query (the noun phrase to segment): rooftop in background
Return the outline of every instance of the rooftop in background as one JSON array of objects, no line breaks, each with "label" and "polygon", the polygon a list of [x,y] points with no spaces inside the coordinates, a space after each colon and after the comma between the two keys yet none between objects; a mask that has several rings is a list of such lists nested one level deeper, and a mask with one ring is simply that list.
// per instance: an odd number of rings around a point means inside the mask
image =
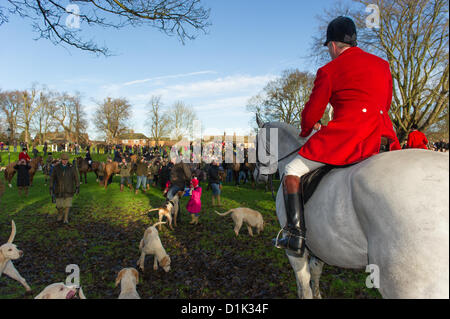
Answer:
[{"label": "rooftop in background", "polygon": [[145,134],[139,133],[124,133],[117,138],[120,140],[133,140],[150,139],[144,135]]}]

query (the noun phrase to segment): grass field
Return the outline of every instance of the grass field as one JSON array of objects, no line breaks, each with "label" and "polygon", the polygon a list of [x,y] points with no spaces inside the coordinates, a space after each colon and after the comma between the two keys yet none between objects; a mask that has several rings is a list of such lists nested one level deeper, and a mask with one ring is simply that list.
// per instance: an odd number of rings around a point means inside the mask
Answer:
[{"label": "grass field", "polygon": [[[159,188],[151,188],[149,192],[136,195],[131,190],[119,191],[119,177],[114,177],[113,182],[106,191],[96,183],[94,173],[88,173],[88,185],[82,184],[80,194],[75,197],[67,226],[56,222],[56,209],[50,198],[48,188],[44,183],[42,172],[38,171],[28,197],[17,197],[16,176],[13,181],[13,188],[7,188],[0,202],[0,244],[6,243],[11,230],[11,218],[16,222],[17,234],[14,242],[24,253],[22,258],[14,262],[15,266],[33,289],[33,295],[25,295],[25,289],[17,282],[6,276],[0,277],[0,298],[33,298],[46,286],[52,283],[66,281],[65,267],[70,264],[77,264],[80,269],[80,280],[87,298],[117,298],[120,288],[114,288],[115,277],[122,267],[135,267],[139,256],[138,245],[146,228],[157,221],[157,212],[151,220],[143,213],[150,208],[159,206],[165,201]],[[185,208],[188,198],[183,198],[181,205],[181,223],[172,231],[164,226],[160,234],[161,240],[172,260],[172,269],[166,274],[161,268],[156,271],[152,268],[153,257],[146,257],[145,271],[141,276],[137,289],[142,298],[297,298],[295,278],[284,251],[272,247],[271,240],[279,230],[275,212],[275,205],[270,193],[265,193],[262,189],[254,190],[248,184],[237,188],[229,184],[223,187],[221,212],[240,206],[250,207],[261,212],[265,221],[264,233],[251,238],[248,234],[246,227],[242,227],[240,234],[236,239],[233,230],[233,223],[230,216],[222,217],[215,214],[211,204],[211,192],[206,191],[206,184],[203,184],[202,209],[199,226],[189,225],[190,217]],[[320,286],[323,298],[379,298],[378,291],[364,287],[368,273],[325,266]],[[8,153],[2,152],[2,165],[8,162]],[[93,160],[103,160],[94,153]],[[12,153],[11,160],[17,159],[17,154]]]}]

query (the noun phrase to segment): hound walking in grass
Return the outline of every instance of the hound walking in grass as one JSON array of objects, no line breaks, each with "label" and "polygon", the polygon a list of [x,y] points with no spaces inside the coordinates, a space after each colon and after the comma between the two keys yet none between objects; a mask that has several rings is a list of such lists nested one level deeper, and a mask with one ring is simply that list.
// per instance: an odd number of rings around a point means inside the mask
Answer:
[{"label": "hound walking in grass", "polygon": [[152,226],[148,227],[140,243],[139,247],[141,254],[137,264],[142,271],[144,271],[144,267],[145,257],[147,254],[154,255],[154,270],[158,270],[158,263],[167,273],[170,269],[171,260],[169,256],[166,252],[160,240],[158,231],[155,227],[161,224],[163,224],[166,222],[158,222]]},{"label": "hound walking in grass", "polygon": [[243,207],[232,209],[222,214],[216,211],[217,214],[221,216],[225,216],[231,213],[232,218],[234,223],[234,231],[237,237],[241,228],[244,221],[247,225],[249,235],[253,237],[252,227],[256,227],[258,235],[263,230],[263,226],[264,222],[261,213],[252,209]]}]

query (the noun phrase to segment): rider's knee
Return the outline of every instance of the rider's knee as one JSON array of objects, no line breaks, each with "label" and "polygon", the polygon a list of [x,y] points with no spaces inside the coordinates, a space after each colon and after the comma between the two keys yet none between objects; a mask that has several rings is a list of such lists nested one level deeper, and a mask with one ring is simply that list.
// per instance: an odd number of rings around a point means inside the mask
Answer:
[{"label": "rider's knee", "polygon": [[286,189],[290,192],[298,192],[300,180],[300,177],[293,175],[286,175],[284,179],[284,185]]}]

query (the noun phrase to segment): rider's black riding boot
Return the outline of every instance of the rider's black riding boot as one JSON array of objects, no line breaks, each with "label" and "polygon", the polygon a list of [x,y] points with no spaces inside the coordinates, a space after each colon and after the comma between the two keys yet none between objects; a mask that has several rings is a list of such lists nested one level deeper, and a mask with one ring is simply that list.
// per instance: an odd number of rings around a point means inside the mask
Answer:
[{"label": "rider's black riding boot", "polygon": [[302,254],[302,242],[304,239],[304,235],[301,230],[301,206],[300,202],[301,198],[301,194],[297,193],[293,194],[288,194],[285,203],[286,209],[287,221],[286,225],[283,229],[284,236],[282,238],[278,238],[273,239],[274,245],[278,248],[282,248],[287,249],[297,254]]}]

